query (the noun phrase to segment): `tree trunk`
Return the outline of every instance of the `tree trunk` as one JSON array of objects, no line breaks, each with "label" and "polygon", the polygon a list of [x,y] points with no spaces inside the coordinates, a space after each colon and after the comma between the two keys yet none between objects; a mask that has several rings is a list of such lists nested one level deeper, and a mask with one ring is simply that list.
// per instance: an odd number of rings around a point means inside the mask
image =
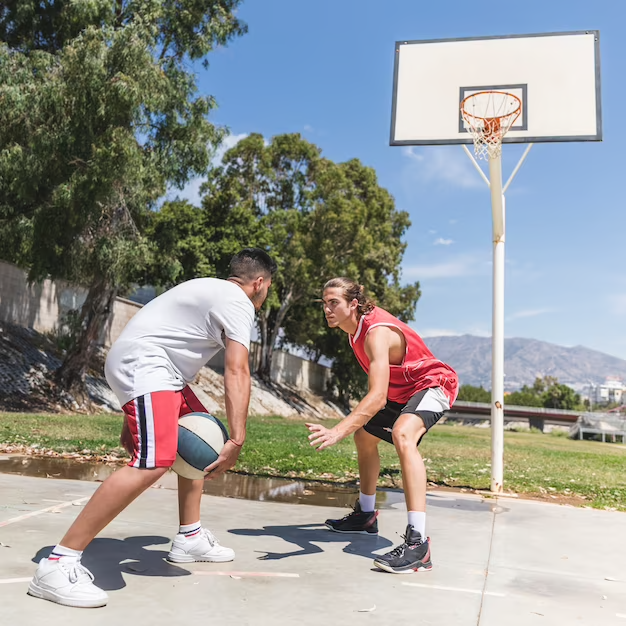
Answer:
[{"label": "tree trunk", "polygon": [[65,391],[73,395],[79,403],[88,402],[88,396],[85,386],[85,376],[97,345],[98,340],[110,314],[117,292],[117,288],[109,283],[104,277],[98,277],[91,286],[81,310],[81,330],[56,374],[56,383]]},{"label": "tree trunk", "polygon": [[271,366],[266,377],[264,370],[264,364],[266,361],[266,354],[268,343],[268,335],[269,319],[271,312],[269,309],[263,311],[259,317],[260,343],[261,347],[260,348],[258,359],[256,360],[255,367],[256,374],[264,381],[269,382],[270,378]]},{"label": "tree trunk", "polygon": [[262,328],[261,337],[261,356],[257,375],[266,382],[271,382],[271,369],[274,347],[286,315],[290,307],[294,304],[293,291],[291,288],[281,303],[281,305],[277,312],[270,329],[270,317],[269,312],[265,319],[265,324],[261,323]]}]

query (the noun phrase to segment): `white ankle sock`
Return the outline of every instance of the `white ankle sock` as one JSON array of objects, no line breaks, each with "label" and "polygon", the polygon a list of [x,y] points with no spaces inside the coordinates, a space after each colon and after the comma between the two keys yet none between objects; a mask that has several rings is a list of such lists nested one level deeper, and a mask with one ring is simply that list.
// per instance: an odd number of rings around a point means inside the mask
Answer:
[{"label": "white ankle sock", "polygon": [[52,561],[62,558],[65,560],[80,560],[82,555],[83,551],[79,551],[68,548],[59,544],[54,547],[48,559]]},{"label": "white ankle sock", "polygon": [[426,513],[419,511],[408,511],[408,522],[414,529],[420,533],[423,540],[426,540],[425,530],[426,518]]},{"label": "white ankle sock", "polygon": [[201,528],[201,522],[199,521],[193,524],[183,525],[179,525],[179,534],[183,535],[188,538],[196,535],[200,532]]},{"label": "white ankle sock", "polygon": [[359,501],[362,512],[372,512],[375,510],[376,494],[370,495],[365,494],[360,491],[359,497]]}]

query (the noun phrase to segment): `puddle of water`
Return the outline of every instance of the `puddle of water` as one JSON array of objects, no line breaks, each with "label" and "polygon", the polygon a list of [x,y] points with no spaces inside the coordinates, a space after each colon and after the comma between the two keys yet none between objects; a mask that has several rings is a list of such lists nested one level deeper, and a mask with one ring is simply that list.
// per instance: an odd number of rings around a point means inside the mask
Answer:
[{"label": "puddle of water", "polygon": [[[229,473],[210,481],[205,481],[203,490],[205,494],[251,500],[342,507],[353,506],[358,496],[358,488],[354,486],[345,486],[334,484],[282,478],[271,478]],[[91,481],[103,481],[120,466],[110,466],[98,463],[80,462],[70,459],[25,457],[19,456],[0,456],[0,472],[34,477]],[[404,502],[404,494],[399,491],[378,489],[377,494],[377,508],[390,508],[396,504]],[[168,472],[157,484],[163,488],[176,489],[177,477],[173,472]]]}]

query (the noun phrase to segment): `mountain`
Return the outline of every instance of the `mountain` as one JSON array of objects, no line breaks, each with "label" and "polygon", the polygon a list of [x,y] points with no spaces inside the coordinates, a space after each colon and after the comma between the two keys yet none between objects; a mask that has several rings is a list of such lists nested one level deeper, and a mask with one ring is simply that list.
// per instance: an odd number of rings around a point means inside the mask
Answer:
[{"label": "mountain", "polygon": [[[580,346],[568,348],[533,339],[511,338],[505,340],[505,390],[510,391],[518,389],[525,384],[531,385],[536,377],[553,376],[561,383],[571,386],[578,390],[588,387],[590,381],[596,384],[603,383],[607,377],[614,376],[626,382],[626,361],[597,351]],[[481,385],[487,389],[491,389],[491,337],[463,336],[426,337],[424,341],[437,358],[449,364],[457,371],[461,384]]]}]

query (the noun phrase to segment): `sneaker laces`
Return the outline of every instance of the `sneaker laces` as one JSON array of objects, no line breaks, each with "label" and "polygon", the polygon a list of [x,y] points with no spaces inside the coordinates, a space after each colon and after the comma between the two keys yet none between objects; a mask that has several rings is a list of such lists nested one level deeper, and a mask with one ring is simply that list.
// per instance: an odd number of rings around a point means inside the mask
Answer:
[{"label": "sneaker laces", "polygon": [[210,530],[203,527],[201,531],[203,537],[207,539],[211,546],[212,547],[219,544],[216,537],[213,534]]},{"label": "sneaker laces", "polygon": [[71,583],[84,582],[93,582],[94,578],[93,574],[77,560],[72,563],[64,562],[63,559],[59,559],[59,564],[67,574]]},{"label": "sneaker laces", "polygon": [[342,518],[341,517],[341,521],[343,521],[348,520],[351,516],[355,515],[359,515],[359,512],[357,512],[357,505],[356,503],[353,507],[352,505],[352,511]]},{"label": "sneaker laces", "polygon": [[[401,535],[403,539],[403,543],[388,553],[388,556],[395,558],[401,557],[404,553],[409,544],[409,538],[408,534],[404,534],[406,535]],[[424,542],[418,542],[414,545],[420,545]]]},{"label": "sneaker laces", "polygon": [[403,543],[388,553],[388,556],[392,558],[397,558],[403,556],[404,553],[407,546],[406,538],[403,534],[403,538],[406,540]]}]

